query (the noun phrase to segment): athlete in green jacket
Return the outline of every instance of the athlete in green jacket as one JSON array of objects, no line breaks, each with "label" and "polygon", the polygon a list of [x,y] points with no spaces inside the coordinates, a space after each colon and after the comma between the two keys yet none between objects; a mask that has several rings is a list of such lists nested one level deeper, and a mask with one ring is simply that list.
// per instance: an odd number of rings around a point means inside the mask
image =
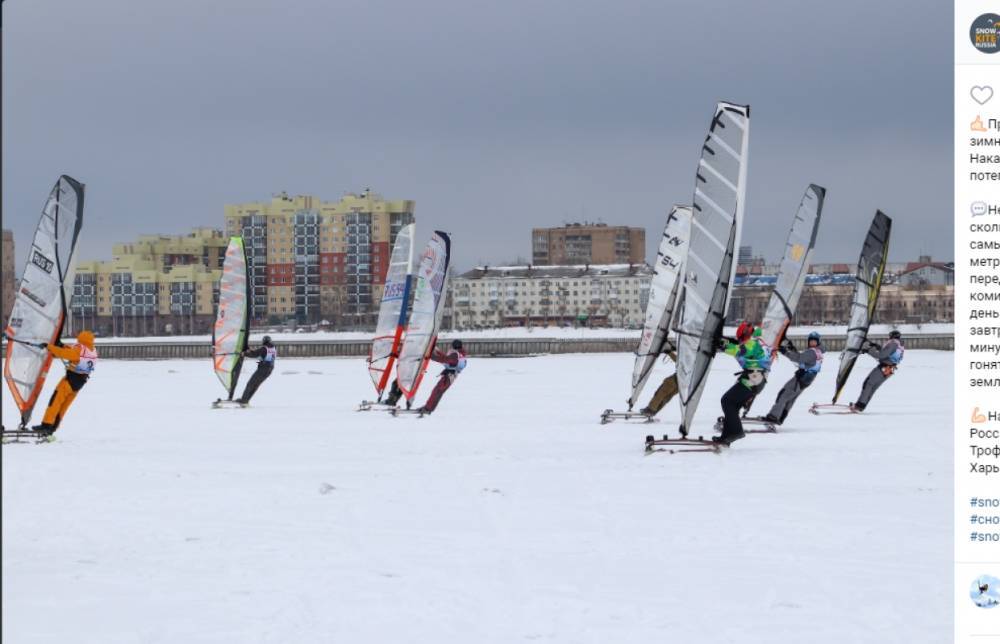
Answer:
[{"label": "athlete in green jacket", "polygon": [[770,367],[771,358],[770,351],[759,339],[759,334],[751,323],[743,322],[737,327],[736,342],[720,338],[719,349],[727,354],[736,358],[742,368],[737,381],[722,397],[721,403],[724,416],[721,436],[713,437],[713,441],[727,445],[745,436],[740,416],[740,411],[745,402],[761,390],[766,380],[766,374]]}]

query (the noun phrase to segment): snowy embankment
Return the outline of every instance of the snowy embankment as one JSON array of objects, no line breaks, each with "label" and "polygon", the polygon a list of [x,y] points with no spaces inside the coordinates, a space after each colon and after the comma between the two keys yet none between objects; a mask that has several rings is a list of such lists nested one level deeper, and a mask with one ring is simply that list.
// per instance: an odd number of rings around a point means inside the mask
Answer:
[{"label": "snowy embankment", "polygon": [[[445,331],[440,334],[442,339],[460,338],[467,339],[549,339],[587,339],[632,337],[639,338],[640,330],[612,328],[513,327],[509,328],[487,329],[472,331]],[[251,335],[251,342],[258,342],[266,333],[276,341],[305,341],[370,340],[374,334],[370,332],[318,332],[284,333],[255,329]],[[948,335],[954,333],[954,325],[949,323],[930,323],[926,324],[887,325],[881,324],[873,325],[869,331],[872,336],[883,336],[893,329],[899,329],[905,336],[920,335]],[[211,345],[211,336],[207,335],[185,336],[108,337],[98,338],[97,343],[117,343],[202,342]],[[814,330],[828,336],[842,336],[846,334],[847,325],[839,326],[813,326],[791,327],[788,334],[793,337],[804,336]],[[735,332],[735,327],[725,329],[732,336]]]},{"label": "snowy embankment", "polygon": [[[913,350],[864,415],[813,417],[807,403],[831,397],[837,361],[831,360],[778,435],[751,435],[724,454],[642,455],[643,435],[676,430],[676,403],[653,425],[597,424],[599,412],[625,400],[632,364],[627,353],[473,360],[432,417],[420,419],[352,410],[371,390],[362,359],[282,360],[249,409],[211,410],[207,404],[221,392],[207,361],[104,362],[77,399],[54,444],[3,446],[3,629],[10,642],[599,642],[716,644],[944,642],[952,638],[952,354]],[[722,392],[731,384],[734,362],[720,358],[711,376],[694,432],[709,434]],[[760,401],[763,413],[793,368],[782,359]],[[873,361],[863,357],[844,395],[852,400]],[[2,403],[5,424],[17,416],[5,388]]]}]

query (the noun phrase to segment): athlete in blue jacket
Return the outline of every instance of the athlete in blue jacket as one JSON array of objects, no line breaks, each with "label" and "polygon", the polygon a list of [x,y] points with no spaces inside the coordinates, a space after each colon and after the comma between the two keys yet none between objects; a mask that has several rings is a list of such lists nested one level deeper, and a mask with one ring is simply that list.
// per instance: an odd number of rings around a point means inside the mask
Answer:
[{"label": "athlete in blue jacket", "polygon": [[894,374],[903,358],[904,348],[901,334],[897,329],[889,333],[889,339],[885,344],[880,346],[868,341],[863,348],[864,352],[878,360],[878,364],[869,374],[863,384],[861,392],[856,402],[851,404],[851,411],[860,412],[865,410],[876,390],[890,377]]},{"label": "athlete in blue jacket", "polygon": [[255,393],[260,385],[272,374],[275,364],[277,353],[276,349],[272,343],[270,336],[264,336],[261,347],[255,350],[247,350],[242,353],[246,357],[254,357],[258,358],[258,365],[256,370],[248,382],[241,397],[236,402],[243,404],[248,403]]},{"label": "athlete in blue jacket", "polygon": [[780,347],[781,354],[798,365],[796,372],[780,391],[770,412],[764,417],[765,421],[779,425],[783,423],[795,402],[801,393],[812,384],[822,367],[823,357],[823,351],[820,334],[814,331],[809,334],[807,341],[808,347],[800,352],[796,350],[793,343],[786,339]]}]

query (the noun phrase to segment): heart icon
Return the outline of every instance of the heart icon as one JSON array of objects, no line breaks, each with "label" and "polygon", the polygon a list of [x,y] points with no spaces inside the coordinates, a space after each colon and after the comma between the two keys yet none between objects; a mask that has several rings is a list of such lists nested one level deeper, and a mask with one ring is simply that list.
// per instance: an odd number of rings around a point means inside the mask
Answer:
[{"label": "heart icon", "polygon": [[992,99],[994,92],[992,86],[973,86],[970,91],[971,98],[981,105],[984,105]]}]

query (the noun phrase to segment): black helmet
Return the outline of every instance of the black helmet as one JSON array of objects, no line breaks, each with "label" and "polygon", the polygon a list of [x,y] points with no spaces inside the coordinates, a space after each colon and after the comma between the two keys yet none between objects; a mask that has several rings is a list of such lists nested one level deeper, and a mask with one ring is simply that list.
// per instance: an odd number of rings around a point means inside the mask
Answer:
[{"label": "black helmet", "polygon": [[808,334],[808,340],[813,341],[820,342],[821,340],[821,336],[819,332],[817,331],[813,331]]},{"label": "black helmet", "polygon": [[451,345],[453,349],[460,350],[464,347],[461,340],[457,339],[454,340],[453,340]]},{"label": "black helmet", "polygon": [[889,334],[889,338],[892,339],[900,339],[901,337],[901,333],[899,330],[893,329]]},{"label": "black helmet", "polygon": [[271,345],[272,341],[271,337],[269,335],[265,335],[263,338],[262,343],[265,345]]}]

